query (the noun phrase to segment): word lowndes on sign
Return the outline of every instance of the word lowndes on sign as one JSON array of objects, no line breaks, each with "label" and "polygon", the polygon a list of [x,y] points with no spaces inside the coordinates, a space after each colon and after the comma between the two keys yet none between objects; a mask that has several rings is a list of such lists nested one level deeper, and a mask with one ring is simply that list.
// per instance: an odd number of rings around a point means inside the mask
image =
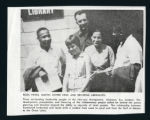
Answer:
[{"label": "word lowndes on sign", "polygon": [[63,10],[59,10],[47,9],[24,9],[22,10],[21,11],[21,17],[24,22],[33,21],[43,20],[47,20],[60,19],[64,17],[64,11]]}]

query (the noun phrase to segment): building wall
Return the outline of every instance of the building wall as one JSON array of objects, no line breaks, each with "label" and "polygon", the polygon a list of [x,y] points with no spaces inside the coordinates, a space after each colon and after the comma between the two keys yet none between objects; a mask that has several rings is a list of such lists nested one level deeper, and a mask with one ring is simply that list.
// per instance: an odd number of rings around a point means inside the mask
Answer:
[{"label": "building wall", "polygon": [[[64,18],[62,19],[50,20],[46,20],[27,22],[22,22],[21,26],[22,30],[21,35],[21,71],[25,70],[24,69],[26,59],[29,53],[35,46],[39,45],[39,43],[37,39],[36,38],[36,30],[41,27],[47,27],[50,31],[52,38],[52,44],[58,45],[58,46],[63,48],[66,52],[66,48],[64,42],[70,34],[75,33],[73,32],[77,31],[78,27],[74,19],[74,13],[77,11],[69,10],[64,10]],[[127,27],[131,32],[133,35],[133,32],[135,36],[141,45],[143,44],[143,11],[139,10],[141,11],[135,10],[136,11],[130,10],[129,11],[125,10],[126,11],[118,10],[119,11],[113,10],[89,10],[88,12],[87,10],[89,20],[90,22],[90,28],[92,29],[96,27],[99,27],[103,29],[103,42],[109,45],[113,48],[116,45],[112,38],[112,27],[114,24],[118,24],[118,20],[119,21],[128,25]],[[21,78],[21,88],[23,91],[24,87],[23,80]]]},{"label": "building wall", "polygon": [[37,39],[36,38],[36,30],[41,27],[47,27],[50,31],[52,38],[52,44],[56,45],[63,48],[66,52],[66,48],[64,42],[70,34],[75,33],[73,32],[77,31],[78,27],[74,19],[74,13],[77,11],[71,10],[64,10],[64,17],[63,19],[49,20],[44,20],[28,22],[21,22],[21,74],[21,91],[24,91],[24,84],[22,76],[24,70],[25,64],[27,57],[29,54],[31,50],[35,48],[35,46],[39,45],[39,43]]}]

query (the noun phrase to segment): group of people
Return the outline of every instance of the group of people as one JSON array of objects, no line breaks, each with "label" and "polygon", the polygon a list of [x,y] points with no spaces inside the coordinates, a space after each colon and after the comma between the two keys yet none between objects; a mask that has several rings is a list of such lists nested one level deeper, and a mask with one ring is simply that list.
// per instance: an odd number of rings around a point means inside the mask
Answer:
[{"label": "group of people", "polygon": [[133,92],[139,89],[142,91],[141,87],[141,83],[136,80],[140,70],[142,67],[142,49],[140,45],[136,39],[132,34],[125,31],[121,25],[115,26],[113,29],[112,34],[116,39],[116,43],[119,43],[116,54],[114,54],[113,50],[109,45],[104,44],[103,39],[103,34],[101,28],[96,28],[92,31],[89,30],[89,21],[87,17],[86,11],[81,10],[75,13],[74,17],[80,29],[75,33],[69,36],[65,42],[65,44],[68,50],[67,56],[62,49],[51,45],[51,37],[50,33],[48,29],[44,27],[37,29],[37,39],[39,40],[40,46],[38,47],[30,53],[27,59],[26,66],[23,76],[25,85],[25,91],[31,90],[34,92],[50,91],[51,92]]}]

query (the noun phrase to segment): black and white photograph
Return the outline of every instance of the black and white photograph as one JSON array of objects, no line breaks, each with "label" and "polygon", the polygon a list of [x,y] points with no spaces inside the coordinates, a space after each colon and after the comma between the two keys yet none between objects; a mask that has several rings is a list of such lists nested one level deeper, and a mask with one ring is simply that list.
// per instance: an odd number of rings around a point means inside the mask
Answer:
[{"label": "black and white photograph", "polygon": [[83,9],[79,10],[41,9],[22,9],[21,12],[21,76],[21,91],[44,92],[42,91],[49,92],[143,92],[143,86],[144,79],[143,62],[143,10],[87,10]]},{"label": "black and white photograph", "polygon": [[[16,28],[15,30],[8,31],[9,39],[16,38],[16,42],[11,43],[15,45],[17,43],[16,47],[10,48],[7,52],[12,52],[16,50],[17,56],[9,55],[10,58],[15,57],[9,64],[10,68],[9,77],[10,82],[8,84],[8,107],[11,106],[10,97],[11,99],[11,90],[16,91],[16,97],[13,101],[14,103],[17,98],[23,107],[17,110],[18,113],[9,109],[8,115],[19,114],[40,114],[47,114],[47,111],[54,110],[51,114],[75,114],[109,114],[113,114],[136,113],[144,113],[145,89],[145,23],[146,25],[145,16],[145,7],[137,7],[117,6],[109,7],[111,6],[103,7],[82,7],[26,7],[18,8],[7,18],[10,18],[11,28]],[[44,108],[39,109],[34,103],[34,99],[29,99],[37,96],[37,102],[35,103],[40,105],[43,103],[48,106],[39,106]],[[33,108],[28,111],[25,103],[28,101],[33,102]],[[12,76],[11,67],[17,67],[16,77]],[[61,104],[57,104],[50,98],[55,98]],[[79,113],[78,109],[83,110],[83,113]],[[14,8],[9,8],[9,13],[12,9]],[[54,103],[49,103],[50,99]],[[61,108],[54,107],[60,105]],[[56,97],[64,98],[63,100]],[[41,98],[43,102],[40,104]],[[80,102],[76,104],[76,100]],[[55,104],[52,108],[51,104]],[[14,21],[19,21],[13,24]],[[65,109],[65,104],[68,105]],[[62,111],[61,112],[62,108],[66,110]],[[79,106],[86,104],[86,106]],[[57,113],[53,112],[58,111]],[[90,113],[88,111],[90,109]]]}]

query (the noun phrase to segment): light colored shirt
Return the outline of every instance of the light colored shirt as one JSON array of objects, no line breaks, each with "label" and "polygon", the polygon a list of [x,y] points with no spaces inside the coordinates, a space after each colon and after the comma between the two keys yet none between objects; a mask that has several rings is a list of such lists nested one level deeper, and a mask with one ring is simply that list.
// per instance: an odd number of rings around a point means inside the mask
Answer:
[{"label": "light colored shirt", "polygon": [[127,66],[131,64],[140,63],[138,64],[142,65],[142,49],[140,45],[133,35],[129,35],[131,36],[128,36],[123,45],[122,44],[121,42],[117,50],[116,59],[115,63],[114,68],[120,67]]},{"label": "light colored shirt", "polygon": [[113,67],[114,63],[114,53],[111,47],[107,45],[103,44],[102,45],[99,51],[101,52],[98,52],[94,45],[92,45],[86,48],[85,52],[87,53],[90,58],[91,63],[94,68],[94,69],[98,69],[97,68],[101,70],[103,70],[109,67]]},{"label": "light colored shirt", "polygon": [[47,52],[39,47],[38,47],[32,51],[29,55],[26,62],[26,67],[25,71],[28,67],[29,68],[33,66],[39,66],[43,68],[44,68],[44,69],[48,74],[48,80],[47,82],[43,82],[41,78],[39,77],[35,79],[35,82],[38,89],[38,91],[53,91],[58,89],[62,87],[62,85],[58,75],[59,73],[59,64],[60,66],[59,62],[61,62],[63,64],[64,61],[65,63],[65,57],[62,51],[61,50],[61,49],[55,47],[51,47],[48,52]]},{"label": "light colored shirt", "polygon": [[142,92],[144,87],[144,68],[140,68],[142,69],[140,70],[136,80],[135,87],[135,92]]},{"label": "light colored shirt", "polygon": [[86,65],[88,60],[86,59],[88,59],[86,54],[85,53],[81,53],[76,59],[74,58],[70,55],[67,56],[66,63],[66,71],[64,79],[64,85],[65,83],[64,87],[67,87],[67,91],[72,92],[76,92],[80,90],[84,85],[87,79],[87,73],[88,75]]}]

